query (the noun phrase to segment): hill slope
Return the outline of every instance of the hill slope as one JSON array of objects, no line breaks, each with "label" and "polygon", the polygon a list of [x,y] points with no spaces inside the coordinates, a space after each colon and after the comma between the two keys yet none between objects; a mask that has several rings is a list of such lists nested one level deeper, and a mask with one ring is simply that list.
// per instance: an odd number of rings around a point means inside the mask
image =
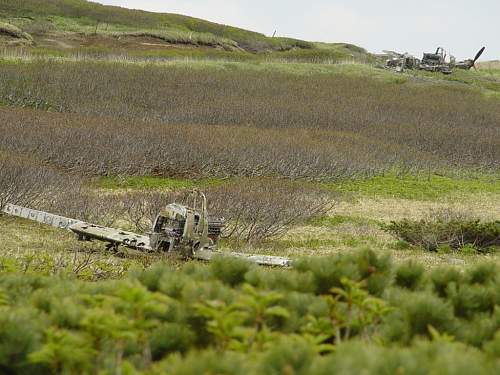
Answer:
[{"label": "hill slope", "polygon": [[[369,56],[364,49],[347,44],[318,44],[296,39],[276,37],[268,37],[259,33],[186,16],[166,13],[155,13],[103,5],[83,0],[23,0],[20,5],[18,0],[3,0],[0,12],[0,19],[5,27],[0,24],[0,34],[8,37],[8,44],[30,44],[32,40],[17,37],[5,31],[13,27],[33,37],[35,47],[55,50],[80,49],[97,49],[103,51],[125,51],[129,52],[146,51],[165,51],[171,47],[183,50],[197,48],[214,49],[222,51],[251,54],[262,53],[271,54],[276,52],[281,53],[283,58],[312,59],[316,58],[343,59],[365,59]],[[173,53],[169,50],[167,55]]]}]

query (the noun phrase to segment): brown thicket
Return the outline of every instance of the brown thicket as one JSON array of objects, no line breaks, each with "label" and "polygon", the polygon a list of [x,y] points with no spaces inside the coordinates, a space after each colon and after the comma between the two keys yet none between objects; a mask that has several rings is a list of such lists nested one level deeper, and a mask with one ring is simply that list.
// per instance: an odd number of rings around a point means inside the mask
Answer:
[{"label": "brown thicket", "polygon": [[61,193],[61,190],[68,186],[70,181],[67,177],[50,168],[35,164],[23,158],[6,156],[0,154],[0,212],[6,203],[35,206],[44,201],[52,201],[55,197]]},{"label": "brown thicket", "polygon": [[92,223],[108,226],[112,226],[118,224],[123,218],[126,210],[123,205],[123,201],[120,196],[112,194],[107,194],[93,191],[85,186],[72,183],[72,184],[66,187],[63,193],[57,195],[57,197],[51,202],[44,201],[39,204],[38,208],[49,212]]},{"label": "brown thicket", "polygon": [[150,191],[130,192],[120,195],[124,212],[123,218],[131,227],[140,232],[145,232],[150,231],[153,225],[155,218],[166,205],[171,203],[180,202],[183,192],[156,191],[152,190]]},{"label": "brown thicket", "polygon": [[283,235],[291,226],[305,222],[310,219],[324,215],[332,208],[335,202],[331,193],[320,188],[299,182],[267,178],[243,181],[217,186],[207,190],[210,212],[216,213],[223,216],[227,220],[224,235],[237,241],[256,242]]},{"label": "brown thicket", "polygon": [[[418,150],[418,137],[408,137],[407,141],[396,142],[363,135],[363,132],[292,128],[282,129],[252,127],[181,125],[119,120],[68,114],[53,114],[40,111],[12,109],[0,109],[0,150],[10,153],[29,155],[69,172],[85,175],[152,175],[189,177],[212,176],[222,177],[233,176],[281,176],[294,179],[299,178],[330,180],[380,173],[395,167],[418,170],[474,167],[486,169],[498,168],[500,144],[499,137],[495,136],[496,129],[485,129],[482,135],[478,130],[470,129],[457,136],[458,129],[448,132],[434,130],[435,139],[429,133],[427,142],[436,144],[436,149],[427,151]],[[477,132],[474,136],[464,133]]]},{"label": "brown thicket", "polygon": [[2,108],[0,115],[0,150],[31,153],[45,161],[65,169],[93,175],[126,174],[154,174],[170,176],[265,176],[274,175],[297,178],[331,179],[378,173],[393,167],[409,169],[462,168],[498,169],[500,156],[500,107],[497,100],[486,99],[479,94],[454,85],[398,84],[345,75],[320,75],[304,76],[267,71],[202,69],[190,67],[133,66],[84,62],[59,64],[34,62],[13,65],[3,64],[0,70],[0,101],[13,105],[73,113],[62,115]]},{"label": "brown thicket", "polygon": [[312,129],[264,129],[252,127],[181,125],[172,125],[126,121],[69,114],[53,114],[40,111],[9,109],[0,109],[0,132],[4,135],[0,140],[0,149],[11,153],[28,154],[67,171],[85,175],[155,175],[193,177],[202,176],[264,176],[275,175],[293,178],[328,179],[348,177],[358,174],[370,174],[382,171],[398,163],[413,166],[424,166],[428,163],[437,164],[439,160],[407,148],[368,139],[354,134]]}]

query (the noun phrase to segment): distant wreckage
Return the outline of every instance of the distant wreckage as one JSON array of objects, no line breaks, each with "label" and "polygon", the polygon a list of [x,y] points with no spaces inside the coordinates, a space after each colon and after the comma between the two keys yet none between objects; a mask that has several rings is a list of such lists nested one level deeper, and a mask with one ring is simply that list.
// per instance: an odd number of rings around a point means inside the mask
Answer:
[{"label": "distant wreckage", "polygon": [[474,59],[469,59],[457,62],[455,57],[447,54],[447,53],[442,47],[438,47],[435,53],[424,53],[423,57],[421,60],[407,53],[400,53],[392,51],[384,51],[384,56],[389,57],[385,64],[385,68],[398,72],[403,72],[406,70],[420,70],[432,72],[439,72],[445,74],[452,74],[455,69],[460,69],[469,70],[473,68],[477,70],[475,65],[477,61],[485,51],[486,47],[483,47],[479,50]]}]

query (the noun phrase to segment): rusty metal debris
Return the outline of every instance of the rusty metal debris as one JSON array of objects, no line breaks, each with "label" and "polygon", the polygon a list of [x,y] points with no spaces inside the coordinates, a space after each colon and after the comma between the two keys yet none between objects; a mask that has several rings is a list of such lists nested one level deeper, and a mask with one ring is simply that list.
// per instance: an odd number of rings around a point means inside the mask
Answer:
[{"label": "rusty metal debris", "polygon": [[442,47],[438,47],[435,53],[424,53],[423,58],[419,59],[407,53],[400,53],[392,51],[383,51],[386,57],[390,57],[386,61],[385,68],[393,70],[397,72],[403,72],[406,70],[420,70],[434,72],[440,72],[444,74],[452,74],[454,69],[460,69],[469,70],[473,68],[476,69],[475,65],[477,61],[485,51],[486,47],[481,48],[473,59],[469,59],[457,62],[455,57],[445,51]]},{"label": "rusty metal debris", "polygon": [[208,217],[206,196],[201,192],[195,190],[190,193],[183,204],[175,203],[169,204],[157,216],[151,231],[142,235],[114,228],[110,228],[11,204],[7,204],[3,209],[3,213],[35,221],[61,229],[65,229],[75,233],[79,241],[99,241],[107,243],[107,248],[116,251],[122,246],[145,252],[158,252],[177,253],[189,258],[210,261],[216,256],[224,256],[244,258],[261,265],[287,267],[292,263],[290,259],[281,257],[217,251],[217,246],[224,224],[224,219]]}]

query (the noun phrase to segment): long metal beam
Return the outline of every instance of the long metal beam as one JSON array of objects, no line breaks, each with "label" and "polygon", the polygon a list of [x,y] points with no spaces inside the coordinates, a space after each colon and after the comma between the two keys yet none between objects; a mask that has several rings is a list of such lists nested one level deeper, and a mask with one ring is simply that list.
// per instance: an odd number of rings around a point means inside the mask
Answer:
[{"label": "long metal beam", "polygon": [[24,218],[61,229],[71,230],[70,227],[75,224],[82,223],[82,221],[76,220],[53,214],[24,207],[12,204],[8,204],[3,208],[2,212],[8,215],[13,216]]},{"label": "long metal beam", "polygon": [[275,267],[289,267],[292,263],[291,259],[276,256],[272,256],[251,254],[232,252],[226,252],[206,250],[199,250],[195,252],[193,257],[196,259],[206,261],[211,261],[213,258],[221,256],[224,257],[233,257],[242,258],[257,264],[260,265]]}]

